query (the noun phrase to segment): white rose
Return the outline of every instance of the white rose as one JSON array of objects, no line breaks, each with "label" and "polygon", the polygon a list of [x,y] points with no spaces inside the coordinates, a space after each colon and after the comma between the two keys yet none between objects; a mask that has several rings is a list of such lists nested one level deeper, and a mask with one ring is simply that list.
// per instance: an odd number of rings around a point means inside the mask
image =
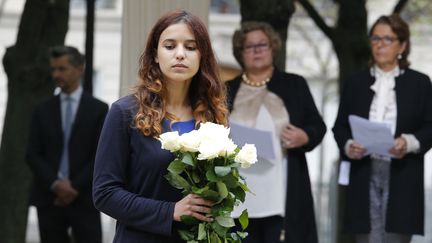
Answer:
[{"label": "white rose", "polygon": [[227,128],[222,125],[209,122],[204,123],[200,124],[200,128],[198,129],[199,135],[200,133],[201,140],[221,140],[228,139],[229,135],[229,128]]},{"label": "white rose", "polygon": [[222,150],[223,151],[225,147],[225,144],[221,141],[223,140],[203,140],[205,141],[201,141],[201,143],[198,149],[199,153],[197,160],[206,160],[213,159],[219,156]]},{"label": "white rose", "polygon": [[234,160],[235,162],[240,163],[242,168],[247,168],[251,166],[253,164],[257,162],[257,153],[255,145],[251,144],[245,144],[236,156]]},{"label": "white rose", "polygon": [[225,157],[225,156],[227,157],[235,153],[235,148],[236,150],[237,146],[232,140],[233,139],[227,139],[227,140],[223,142],[225,146],[224,147],[220,153],[219,155]]},{"label": "white rose", "polygon": [[159,136],[159,140],[161,143],[161,148],[164,149],[174,152],[178,151],[181,147],[179,140],[179,135],[177,131],[173,131],[175,132],[168,132],[164,133]]},{"label": "white rose", "polygon": [[190,131],[192,132],[185,133],[180,136],[179,141],[179,142],[181,146],[181,150],[187,152],[197,152],[200,144],[200,137],[198,131],[194,130]]},{"label": "white rose", "polygon": [[209,122],[200,124],[198,131],[201,141],[200,145],[198,150],[201,153],[197,156],[199,160],[211,159],[221,156],[225,156],[228,152],[228,154],[232,154],[234,149],[236,148],[234,143],[229,138],[229,129],[222,125]]}]

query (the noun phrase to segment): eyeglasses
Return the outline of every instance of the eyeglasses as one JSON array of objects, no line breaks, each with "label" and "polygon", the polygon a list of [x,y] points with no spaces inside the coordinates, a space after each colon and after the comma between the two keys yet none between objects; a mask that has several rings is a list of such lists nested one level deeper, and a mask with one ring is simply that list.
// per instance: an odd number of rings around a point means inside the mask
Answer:
[{"label": "eyeglasses", "polygon": [[259,43],[261,44],[256,44],[248,45],[244,46],[244,49],[243,49],[246,53],[250,53],[260,51],[268,51],[270,49],[270,45],[267,43]]},{"label": "eyeglasses", "polygon": [[380,42],[384,44],[382,45],[391,45],[394,41],[398,40],[398,38],[389,36],[382,36],[382,37],[375,35],[374,35],[370,37],[370,41],[372,45],[376,45]]}]

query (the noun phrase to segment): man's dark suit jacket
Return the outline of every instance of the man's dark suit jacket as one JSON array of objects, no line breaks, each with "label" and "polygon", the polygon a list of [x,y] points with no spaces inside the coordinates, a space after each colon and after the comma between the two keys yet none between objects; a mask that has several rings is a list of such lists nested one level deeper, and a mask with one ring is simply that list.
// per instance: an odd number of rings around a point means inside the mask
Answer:
[{"label": "man's dark suit jacket", "polygon": [[[272,77],[267,86],[268,90],[275,94],[282,99],[289,114],[290,123],[304,130],[307,134],[309,138],[309,142],[302,147],[288,150],[288,178],[287,195],[285,215],[285,242],[290,243],[314,243],[318,242],[317,232],[314,212],[314,208],[308,169],[305,153],[312,150],[321,143],[326,131],[326,126],[316,107],[312,96],[310,92],[305,79],[298,75],[282,72],[275,69]],[[241,80],[241,75],[231,81],[227,81],[228,91],[228,104],[232,111],[235,98],[240,86]]]},{"label": "man's dark suit jacket", "polygon": [[[60,96],[58,95],[49,99],[36,107],[32,117],[30,134],[27,152],[27,161],[30,166],[34,176],[34,181],[30,198],[30,204],[37,206],[53,205],[55,196],[50,188],[55,180],[56,180],[63,148],[63,134],[61,116]],[[73,187],[79,191],[79,195],[73,205],[87,207],[93,205],[91,190],[95,155],[101,129],[108,109],[108,105],[84,93],[83,93],[80,100],[71,132],[69,146],[69,177]]]},{"label": "man's dark suit jacket", "polygon": [[[407,69],[402,74],[395,78],[395,87],[397,111],[395,138],[399,137],[402,133],[413,134],[420,143],[420,151],[416,153],[409,153],[401,159],[392,159],[390,173],[389,193],[385,231],[406,234],[423,234],[424,230],[424,154],[432,147],[432,86],[429,77],[412,69]],[[349,160],[344,153],[344,147],[347,140],[352,138],[351,130],[348,121],[348,115],[353,114],[368,119],[371,104],[374,94],[370,87],[375,81],[370,71],[366,70],[353,76],[345,82],[345,86],[341,97],[339,109],[333,131],[335,139],[341,152],[342,158],[351,162],[350,177],[350,183],[347,191],[344,228],[347,233],[370,233],[369,192],[371,165],[371,159],[369,155],[359,160]]]}]

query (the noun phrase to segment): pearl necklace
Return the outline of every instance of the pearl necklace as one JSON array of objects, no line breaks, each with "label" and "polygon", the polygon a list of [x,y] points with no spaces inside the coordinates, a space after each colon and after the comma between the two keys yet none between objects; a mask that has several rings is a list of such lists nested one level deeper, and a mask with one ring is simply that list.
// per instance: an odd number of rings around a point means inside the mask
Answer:
[{"label": "pearl necklace", "polygon": [[256,87],[260,87],[264,85],[269,82],[271,77],[269,77],[263,80],[258,82],[254,82],[248,79],[246,73],[243,73],[242,75],[242,79],[245,84]]}]

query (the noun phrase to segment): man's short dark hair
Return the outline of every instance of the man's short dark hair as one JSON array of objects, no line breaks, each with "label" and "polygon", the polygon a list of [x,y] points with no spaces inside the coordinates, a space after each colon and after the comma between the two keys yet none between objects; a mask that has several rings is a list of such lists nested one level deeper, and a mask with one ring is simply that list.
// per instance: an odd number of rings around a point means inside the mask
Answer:
[{"label": "man's short dark hair", "polygon": [[58,58],[63,56],[68,55],[70,64],[74,66],[78,66],[86,64],[85,63],[85,59],[83,55],[81,54],[77,48],[69,46],[53,46],[55,47],[50,48],[49,52],[50,58]]}]

